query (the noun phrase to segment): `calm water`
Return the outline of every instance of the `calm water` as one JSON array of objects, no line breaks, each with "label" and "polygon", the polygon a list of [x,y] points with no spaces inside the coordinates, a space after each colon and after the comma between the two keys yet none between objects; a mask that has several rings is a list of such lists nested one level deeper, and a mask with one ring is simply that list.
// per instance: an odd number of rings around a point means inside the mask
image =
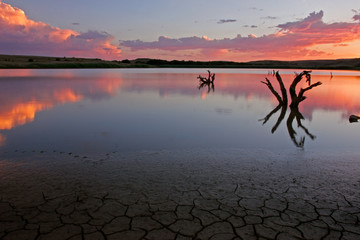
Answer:
[{"label": "calm water", "polygon": [[[60,151],[78,153],[102,153],[112,151],[173,150],[216,149],[237,148],[299,151],[298,143],[305,139],[303,150],[308,151],[319,151],[332,150],[357,152],[360,145],[360,123],[349,123],[348,119],[351,114],[360,114],[360,72],[352,71],[332,71],[332,79],[329,71],[312,71],[312,82],[320,81],[324,84],[305,93],[308,98],[300,105],[300,111],[305,119],[301,121],[302,127],[295,121],[289,120],[290,108],[274,133],[271,132],[282,110],[275,112],[264,126],[262,119],[277,106],[277,101],[266,86],[260,82],[268,77],[277,89],[277,81],[263,69],[256,70],[212,69],[216,76],[214,89],[206,87],[198,89],[197,75],[206,75],[206,69],[124,69],[91,70],[0,70],[0,152],[11,151]],[[294,70],[279,70],[287,88],[294,77]],[[295,138],[291,139],[289,127],[296,131]]]}]

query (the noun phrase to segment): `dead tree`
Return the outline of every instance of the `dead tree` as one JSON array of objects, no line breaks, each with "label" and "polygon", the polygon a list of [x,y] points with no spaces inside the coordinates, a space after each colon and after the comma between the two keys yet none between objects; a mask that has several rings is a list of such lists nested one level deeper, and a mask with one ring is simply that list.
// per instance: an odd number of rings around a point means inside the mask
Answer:
[{"label": "dead tree", "polygon": [[[311,134],[307,128],[303,126],[301,122],[304,118],[300,112],[298,107],[301,102],[307,98],[304,95],[305,92],[313,88],[322,84],[321,81],[311,85],[311,71],[304,71],[297,75],[293,81],[289,89],[291,100],[290,108],[291,110],[290,114],[287,120],[287,127],[289,135],[292,140],[296,146],[302,148],[304,147],[305,137],[301,137],[299,141],[296,138],[296,133],[292,125],[293,121],[296,119],[299,128],[302,128],[307,135],[312,139],[315,139],[315,136]],[[260,120],[265,124],[271,117],[274,114],[281,109],[281,112],[277,121],[270,132],[274,133],[284,118],[286,114],[288,101],[287,94],[284,84],[279,73],[274,71],[273,76],[275,76],[280,86],[281,94],[282,96],[275,90],[269,79],[265,78],[266,82],[262,81],[269,89],[277,99],[279,103],[277,107],[272,110],[266,117]],[[306,88],[301,88],[298,94],[296,92],[296,87],[298,83],[302,80],[305,75],[306,79],[306,82],[310,85]]]},{"label": "dead tree", "polygon": [[[303,71],[303,72],[299,74],[298,73],[290,86],[289,91],[291,99],[291,103],[290,106],[291,108],[298,107],[300,103],[301,102],[306,99],[306,96],[304,96],[304,93],[307,91],[312,89],[313,88],[322,84],[321,82],[316,82],[318,83],[311,84],[311,74],[310,76],[311,71]],[[308,82],[308,87],[303,89],[302,87],[297,95],[296,91],[296,87],[298,83],[302,80],[305,75],[306,79],[307,84]]]},{"label": "dead tree", "polygon": [[206,77],[203,77],[200,75],[197,77],[201,83],[214,83],[215,77],[215,73],[212,74],[210,70],[206,70],[208,71],[208,75],[207,79]]},{"label": "dead tree", "polygon": [[212,74],[209,69],[208,72],[208,76],[207,78],[200,75],[197,77],[199,80],[199,85],[198,89],[200,90],[202,88],[206,86],[208,87],[208,93],[209,93],[211,89],[214,93],[215,88],[214,83],[215,77],[215,73]]}]

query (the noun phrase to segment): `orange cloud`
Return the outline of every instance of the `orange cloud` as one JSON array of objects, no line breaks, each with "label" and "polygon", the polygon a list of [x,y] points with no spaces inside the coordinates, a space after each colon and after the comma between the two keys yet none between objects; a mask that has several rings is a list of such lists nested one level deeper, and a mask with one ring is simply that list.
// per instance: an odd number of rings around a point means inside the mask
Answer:
[{"label": "orange cloud", "polygon": [[11,6],[0,1],[0,51],[4,54],[19,54],[57,56],[61,56],[96,57],[106,59],[116,59],[120,57],[121,50],[111,43],[114,37],[104,32],[89,31],[85,33],[81,33],[67,29],[61,29],[42,22],[36,22],[28,18],[23,10]]},{"label": "orange cloud", "polygon": [[[241,60],[270,59],[309,59],[341,56],[341,52],[335,49],[334,45],[340,46],[347,48],[346,44],[358,40],[360,36],[360,18],[358,14],[353,17],[354,22],[323,23],[323,17],[324,13],[322,11],[312,13],[307,17],[298,21],[290,22],[278,25],[279,30],[273,34],[258,36],[251,34],[246,37],[239,35],[234,38],[214,39],[193,36],[176,39],[165,37],[159,37],[158,41],[148,42],[144,42],[139,40],[133,41],[121,41],[119,45],[131,51],[129,54],[138,51],[146,51],[155,49],[169,51],[175,51],[202,50],[203,54],[201,59],[218,59],[219,55],[217,55],[215,50],[225,49],[229,50],[225,57],[221,56],[222,60]],[[332,45],[333,47],[325,50],[320,47],[323,45]],[[358,57],[357,52],[353,52],[349,57]]]}]

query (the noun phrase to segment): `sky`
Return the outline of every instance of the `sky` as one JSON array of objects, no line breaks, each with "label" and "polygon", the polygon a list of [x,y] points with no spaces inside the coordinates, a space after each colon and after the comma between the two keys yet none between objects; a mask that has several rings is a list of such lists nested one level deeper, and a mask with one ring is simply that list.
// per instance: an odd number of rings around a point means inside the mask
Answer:
[{"label": "sky", "polygon": [[81,57],[101,58],[108,60],[116,60],[142,58],[153,58],[171,60],[187,60],[210,61],[220,60],[229,61],[323,59],[354,58],[360,57],[360,5],[358,0],[329,1],[325,0],[218,0],[134,0],[130,1],[118,0],[95,1],[89,0],[64,0],[60,1],[38,0],[0,0],[0,54]]}]

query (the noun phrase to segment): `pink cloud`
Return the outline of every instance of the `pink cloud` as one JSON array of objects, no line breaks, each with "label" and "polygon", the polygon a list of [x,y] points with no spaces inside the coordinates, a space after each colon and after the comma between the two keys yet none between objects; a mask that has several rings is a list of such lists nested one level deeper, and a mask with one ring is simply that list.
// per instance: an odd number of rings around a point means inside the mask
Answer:
[{"label": "pink cloud", "polygon": [[3,54],[12,54],[58,56],[96,57],[107,59],[115,59],[120,57],[120,49],[111,43],[114,37],[104,32],[89,31],[85,33],[81,33],[68,29],[61,29],[42,22],[37,22],[27,18],[26,14],[22,10],[0,1],[0,52]]},{"label": "pink cloud", "polygon": [[[278,25],[279,30],[275,33],[258,37],[252,34],[245,37],[238,35],[234,38],[212,39],[194,36],[175,39],[163,36],[159,37],[158,41],[148,42],[144,42],[140,40],[132,41],[120,41],[120,46],[130,51],[141,51],[155,49],[171,51],[196,50],[200,49],[204,52],[217,52],[214,50],[228,50],[232,57],[236,57],[236,54],[242,55],[246,54],[258,58],[313,58],[317,56],[328,56],[333,53],[312,48],[326,44],[342,44],[358,40],[360,36],[360,22],[341,22],[328,24],[323,22],[323,11],[310,13],[308,17],[298,21],[290,22]],[[354,15],[353,20],[360,20],[359,15]],[[206,57],[212,57],[209,53]]]}]

